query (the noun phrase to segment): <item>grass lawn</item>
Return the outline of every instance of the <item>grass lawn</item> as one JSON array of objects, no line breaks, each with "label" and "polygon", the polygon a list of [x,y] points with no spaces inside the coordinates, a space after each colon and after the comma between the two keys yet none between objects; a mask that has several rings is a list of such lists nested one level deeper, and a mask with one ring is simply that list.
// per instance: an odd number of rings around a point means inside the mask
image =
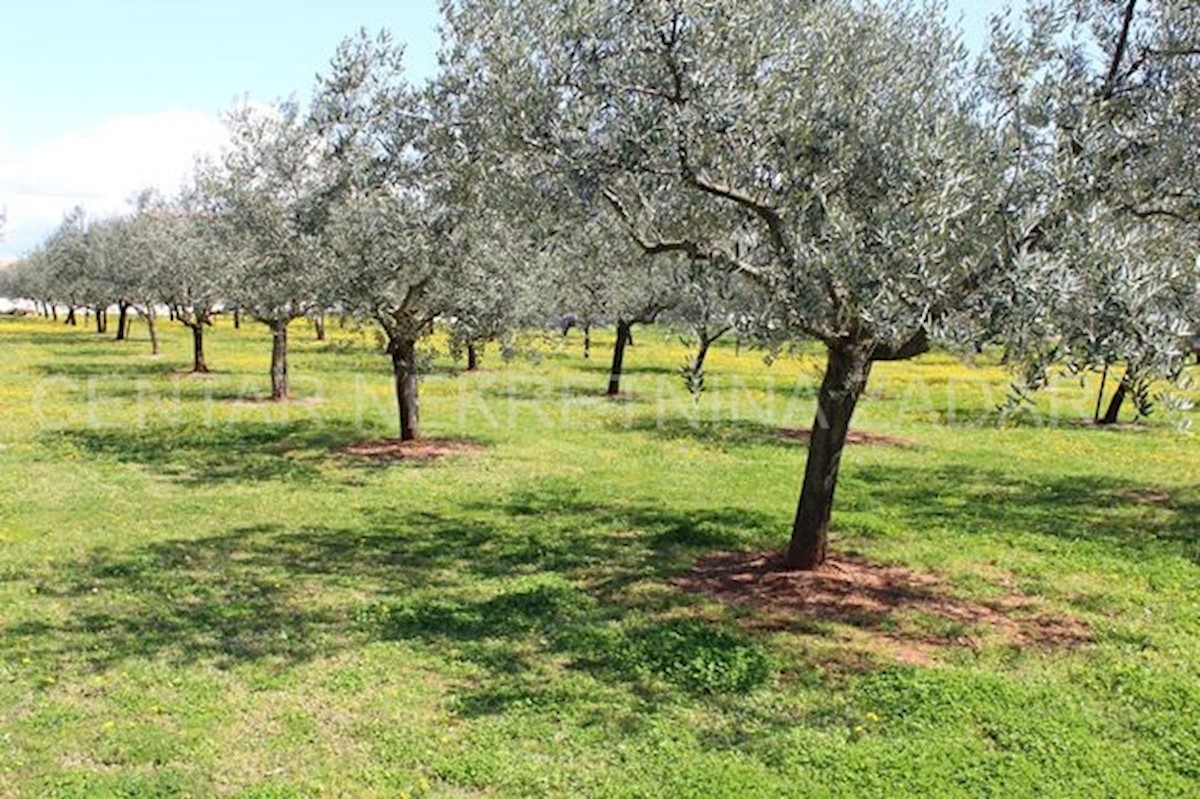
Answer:
[{"label": "grass lawn", "polygon": [[693,403],[675,372],[685,351],[665,330],[635,330],[625,397],[606,401],[606,334],[584,361],[579,337],[529,337],[526,356],[507,364],[489,350],[480,373],[463,375],[446,357],[435,359],[421,387],[424,434],[479,445],[435,462],[381,461],[339,454],[344,445],[395,435],[388,365],[369,335],[334,328],[324,344],[297,323],[291,369],[297,402],[264,404],[270,342],[262,325],[221,323],[208,339],[211,379],[180,376],[191,360],[185,328],[164,323],[164,357],[152,359],[141,325],[127,344],[38,319],[0,321],[0,796],[1130,796],[1200,796],[1200,441],[1175,429],[1180,417],[1163,409],[1146,425],[1106,431],[1089,427],[1095,384],[1064,377],[1042,396],[1036,413],[1018,425],[999,426],[991,408],[1004,397],[1007,372],[986,358],[971,366],[945,354],[877,367],[856,428],[903,441],[850,446],[844,459],[832,545],[838,559],[896,577],[868,606],[827,601],[806,611],[723,600],[681,588],[697,559],[718,551],[760,551],[784,546],[803,470],[804,444],[776,432],[810,425],[818,359],[798,353],[766,367],[760,354],[720,345],[710,357],[705,396]]}]

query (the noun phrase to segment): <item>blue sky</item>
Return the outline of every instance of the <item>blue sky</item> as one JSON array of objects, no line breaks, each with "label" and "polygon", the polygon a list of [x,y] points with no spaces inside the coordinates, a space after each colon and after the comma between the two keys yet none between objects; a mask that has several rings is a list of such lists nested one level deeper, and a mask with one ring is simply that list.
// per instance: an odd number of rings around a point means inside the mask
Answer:
[{"label": "blue sky", "polygon": [[[241,98],[264,101],[307,92],[341,39],[359,29],[387,28],[408,45],[409,71],[417,81],[433,73],[437,46],[437,0],[337,0],[318,2],[263,0],[0,0],[0,205],[8,215],[0,261],[21,255],[44,237],[70,208],[79,203],[95,214],[119,212],[132,193],[149,184],[172,190],[188,171],[194,151],[216,148],[221,138],[220,112]],[[1003,8],[1004,0],[949,0],[951,17],[961,16],[967,43],[982,42],[985,17]]]}]

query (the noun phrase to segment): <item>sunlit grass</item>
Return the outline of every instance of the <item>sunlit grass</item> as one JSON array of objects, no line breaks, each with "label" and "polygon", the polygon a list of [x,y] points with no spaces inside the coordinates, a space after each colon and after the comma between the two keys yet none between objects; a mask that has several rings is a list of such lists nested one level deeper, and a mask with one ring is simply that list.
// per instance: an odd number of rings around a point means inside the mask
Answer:
[{"label": "sunlit grass", "polygon": [[[294,403],[265,405],[270,342],[262,325],[219,323],[207,342],[213,377],[190,377],[187,331],[164,322],[164,356],[152,359],[141,327],[127,344],[40,320],[0,319],[0,795],[608,795],[615,796],[1030,795],[1191,795],[1200,780],[1200,446],[1165,409],[1140,427],[1101,431],[1087,425],[1096,379],[1061,378],[1028,419],[1001,427],[995,412],[1011,378],[990,354],[971,366],[948,354],[877,366],[857,426],[911,440],[912,447],[852,446],[846,454],[835,519],[834,549],[940,573],[960,596],[986,600],[1016,589],[1090,626],[1096,640],[1083,648],[1042,650],[995,642],[947,649],[925,666],[903,665],[879,637],[840,621],[807,622],[790,631],[745,629],[746,612],[674,590],[670,581],[706,551],[781,547],[794,509],[805,449],[774,431],[810,426],[819,353],[809,349],[765,365],[761,354],[723,343],[710,356],[705,394],[694,401],[675,372],[687,355],[676,334],[636,329],[622,399],[604,399],[611,331],[596,331],[591,360],[583,360],[580,335],[527,333],[510,363],[490,348],[477,375],[441,356],[429,359],[421,390],[424,434],[480,442],[483,452],[423,465],[365,463],[335,455],[341,445],[396,433],[388,366],[369,332],[330,326],[331,341],[318,344],[304,322],[292,328]],[[894,625],[907,634],[947,635],[946,620],[898,614]]]}]

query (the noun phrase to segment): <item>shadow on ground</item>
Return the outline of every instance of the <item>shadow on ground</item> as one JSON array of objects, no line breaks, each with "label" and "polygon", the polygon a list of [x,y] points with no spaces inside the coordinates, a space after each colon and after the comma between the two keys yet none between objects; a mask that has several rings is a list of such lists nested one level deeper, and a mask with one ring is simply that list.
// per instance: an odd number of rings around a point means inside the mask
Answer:
[{"label": "shadow on ground", "polygon": [[[0,631],[0,654],[54,674],[103,670],[130,659],[210,663],[227,669],[254,662],[288,666],[378,640],[427,649],[431,656],[459,660],[480,673],[457,691],[459,713],[492,713],[514,702],[544,701],[567,669],[642,692],[673,691],[707,695],[747,692],[769,680],[771,669],[763,638],[741,630],[746,610],[679,591],[669,585],[707,551],[748,549],[781,542],[777,520],[744,508],[689,511],[634,501],[597,502],[567,480],[541,480],[497,498],[483,498],[438,512],[395,507],[365,512],[356,524],[343,527],[263,526],[238,528],[219,536],[157,543],[124,551],[94,551],[84,559],[13,574],[35,593],[19,618]],[[894,506],[910,525],[967,524],[979,536],[1017,530],[1050,538],[1087,536],[1120,555],[1197,554],[1197,493],[1191,489],[1163,497],[1123,482],[1074,479],[1049,483],[978,471],[911,469],[861,473],[852,493]],[[831,624],[873,629],[888,625],[887,618],[828,603],[812,624],[799,620],[789,634],[827,639]],[[301,427],[237,437],[247,449],[286,447],[291,437],[319,434]],[[158,457],[160,444],[147,442],[138,459]],[[1152,509],[1156,524],[1140,525],[1137,509]],[[90,444],[102,453],[119,444],[95,437]],[[196,439],[190,447],[203,450],[215,442]]]},{"label": "shadow on ground", "polygon": [[1012,473],[950,465],[928,468],[914,466],[863,464],[846,473],[843,509],[884,506],[910,529],[944,528],[974,535],[1039,536],[1053,542],[1076,542],[1095,546],[1114,557],[1142,559],[1153,556],[1184,557],[1200,564],[1200,484],[1167,488],[1087,475],[1047,476],[1042,474],[1021,476]]},{"label": "shadow on ground", "polygon": [[604,507],[580,499],[576,492],[553,485],[545,492],[525,491],[499,502],[479,502],[454,514],[389,510],[366,514],[358,526],[343,528],[244,527],[216,537],[162,542],[129,551],[96,551],[84,560],[15,576],[33,586],[32,613],[0,631],[0,655],[27,660],[54,674],[103,670],[130,659],[210,663],[224,669],[257,662],[286,667],[377,640],[399,642],[469,663],[490,676],[459,697],[479,712],[547,689],[535,665],[548,655],[566,657],[571,667],[615,682],[648,681],[695,693],[747,691],[766,678],[766,660],[759,647],[731,625],[677,620],[671,612],[696,600],[666,589],[647,599],[628,589],[641,584],[664,587],[668,576],[688,566],[699,552],[715,546],[736,546],[765,533],[766,519],[738,510],[680,515],[649,506]]},{"label": "shadow on ground", "polygon": [[95,428],[71,429],[44,434],[42,442],[52,444],[64,440],[92,458],[139,465],[154,473],[189,484],[203,485],[274,480],[313,480],[321,474],[320,464],[331,450],[363,438],[363,429],[351,424],[313,419],[275,422],[241,421],[175,426],[168,425],[136,428]]},{"label": "shadow on ground", "polygon": [[749,419],[729,419],[725,420],[691,419],[674,416],[655,418],[643,418],[612,422],[608,427],[614,432],[636,432],[664,441],[690,441],[723,450],[757,446],[784,447],[805,447],[806,443],[793,436],[782,435],[780,427]]},{"label": "shadow on ground", "polygon": [[[165,359],[151,360],[148,351],[142,354],[140,350],[133,355],[145,355],[145,358],[134,358],[118,360],[107,360],[91,358],[84,359],[76,356],[41,364],[37,367],[40,373],[47,377],[62,378],[81,380],[88,379],[92,380],[142,378],[164,378],[177,374],[181,367],[180,363]],[[113,344],[118,347],[123,345]]]}]

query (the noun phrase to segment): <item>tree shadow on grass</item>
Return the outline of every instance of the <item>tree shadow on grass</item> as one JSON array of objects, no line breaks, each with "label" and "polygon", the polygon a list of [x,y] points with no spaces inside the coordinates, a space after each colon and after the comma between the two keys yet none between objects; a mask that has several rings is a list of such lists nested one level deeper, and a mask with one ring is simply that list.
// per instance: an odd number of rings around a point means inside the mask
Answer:
[{"label": "tree shadow on grass", "polygon": [[665,441],[689,441],[720,449],[730,449],[761,446],[786,447],[805,447],[805,443],[793,437],[782,435],[780,427],[748,419],[731,419],[721,420],[691,419],[673,416],[656,418],[641,418],[625,423],[614,422],[609,428],[618,432],[637,432]]},{"label": "tree shadow on grass", "polygon": [[[91,357],[84,359],[69,356],[50,362],[40,364],[36,367],[39,373],[47,377],[85,380],[124,379],[141,377],[157,379],[171,376],[179,372],[181,363],[165,359],[152,360],[149,352],[142,353],[138,351],[133,358],[117,360],[107,360]],[[135,357],[144,354],[145,358]]]},{"label": "tree shadow on grass", "polygon": [[[561,700],[573,674],[654,703],[670,696],[738,695],[767,681],[771,669],[762,639],[739,628],[740,611],[670,588],[670,578],[686,572],[705,551],[758,547],[783,533],[771,518],[748,509],[679,510],[645,502],[594,500],[566,479],[527,483],[503,497],[485,497],[438,512],[378,507],[346,527],[262,526],[237,528],[218,536],[165,541],[121,551],[95,551],[79,561],[48,564],[15,576],[32,590],[0,631],[0,659],[13,662],[29,658],[31,669],[61,676],[108,669],[130,660],[212,664],[226,669],[254,663],[283,668],[378,641],[425,649],[436,657],[463,662],[479,673],[455,687],[456,711],[464,715],[495,713],[517,704],[536,706]],[[1118,551],[1127,546],[1144,555],[1195,546],[1196,492],[1172,494],[1158,536],[1134,540],[1127,520],[1104,528],[1104,509],[1127,501],[1128,483],[1069,480],[1060,485],[980,472],[892,469],[866,478],[854,491],[876,491],[913,525],[961,523],[965,509],[939,501],[948,495],[973,499],[973,524],[980,535],[1021,528],[1045,536],[1097,535]],[[794,635],[825,639],[829,626],[800,624]],[[988,495],[987,490],[1003,492],[1005,508]],[[834,617],[834,622],[854,626],[853,616]],[[877,627],[887,621],[873,618],[857,623]]]},{"label": "tree shadow on grass", "polygon": [[605,386],[598,382],[594,384],[588,383],[546,380],[541,382],[525,380],[511,380],[495,379],[480,383],[478,395],[481,399],[538,403],[557,402],[579,399],[605,399]]},{"label": "tree shadow on grass", "polygon": [[72,429],[43,434],[42,439],[46,444],[64,440],[94,458],[138,465],[160,475],[193,485],[281,480],[306,481],[321,476],[320,462],[330,450],[361,437],[362,431],[356,426],[344,423],[306,419],[274,423],[238,421],[207,425]]},{"label": "tree shadow on grass", "polygon": [[851,510],[860,502],[870,507],[884,505],[912,530],[933,527],[951,528],[980,535],[1032,534],[1056,541],[1087,542],[1108,549],[1114,557],[1143,559],[1153,556],[1181,556],[1200,564],[1200,484],[1167,489],[1119,479],[1084,475],[1047,476],[1043,474],[1025,476],[1007,472],[948,465],[927,468],[896,465],[862,465],[844,473],[852,485],[841,496]]},{"label": "tree shadow on grass", "polygon": [[[661,585],[715,540],[715,529],[746,529],[756,536],[765,521],[751,513],[728,511],[686,517],[648,506],[601,507],[569,495],[487,502],[450,514],[394,509],[367,514],[358,525],[342,528],[244,527],[219,536],[157,543],[127,551],[96,551],[78,562],[47,565],[18,577],[32,585],[32,597],[15,622],[0,630],[0,660],[30,659],[32,669],[60,675],[105,670],[130,660],[212,664],[223,669],[258,663],[283,668],[375,641],[401,642],[474,665],[488,678],[459,692],[465,707],[484,708],[545,694],[546,659],[565,658],[572,670],[585,671],[613,684],[650,679],[693,693],[744,689],[762,679],[757,646],[731,626],[705,622],[677,632],[670,610],[694,603],[694,598],[672,592],[670,602],[645,603],[622,589],[649,580]],[[743,648],[732,676],[706,678],[727,634]],[[668,663],[660,660],[665,636],[683,653]],[[637,539],[613,533],[629,526],[638,527]],[[732,531],[721,541],[736,545],[741,539]],[[682,543],[691,529],[699,531],[694,540]]]},{"label": "tree shadow on grass", "polygon": [[[80,328],[73,328],[60,321],[54,322],[46,320],[45,325],[58,325],[59,330],[17,331],[4,324],[0,324],[0,339],[8,344],[21,345],[30,345],[41,348],[55,348],[66,354],[78,353],[78,346],[95,343],[101,340],[93,332]],[[0,317],[0,322],[4,321],[5,317]]]},{"label": "tree shadow on grass", "polygon": [[[669,376],[678,380],[679,367],[675,366],[653,365],[641,365],[628,362],[634,352],[628,350],[626,356],[627,360],[621,371],[622,377],[635,379],[640,375],[650,375]],[[604,356],[597,358],[594,353],[592,358],[576,363],[575,368],[580,372],[594,375],[599,379],[598,383],[603,388],[602,384],[611,372],[611,351],[604,349]]]}]

